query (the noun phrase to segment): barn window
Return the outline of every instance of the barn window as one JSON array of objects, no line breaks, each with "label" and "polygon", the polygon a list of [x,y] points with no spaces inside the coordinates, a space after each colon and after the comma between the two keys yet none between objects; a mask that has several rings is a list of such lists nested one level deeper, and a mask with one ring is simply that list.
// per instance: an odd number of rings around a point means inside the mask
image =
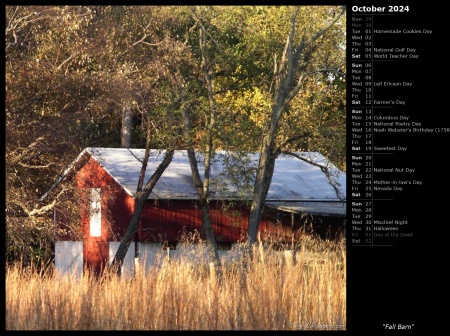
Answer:
[{"label": "barn window", "polygon": [[101,188],[91,188],[91,192],[90,215],[90,236],[95,237],[100,237],[101,235]]}]

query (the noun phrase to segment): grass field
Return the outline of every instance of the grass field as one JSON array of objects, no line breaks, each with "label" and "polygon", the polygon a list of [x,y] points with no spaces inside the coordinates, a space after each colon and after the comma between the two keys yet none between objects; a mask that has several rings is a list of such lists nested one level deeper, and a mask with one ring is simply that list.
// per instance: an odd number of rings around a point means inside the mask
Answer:
[{"label": "grass field", "polygon": [[47,271],[36,271],[12,265],[6,267],[6,330],[310,330],[346,330],[346,273],[345,242],[327,242],[311,240],[290,259],[260,247],[254,250],[252,261],[245,264],[237,261],[217,267],[209,266],[198,266],[180,261],[167,261],[158,269],[151,269],[145,274],[136,274],[134,278],[128,279],[106,274],[98,278],[86,274],[81,277],[58,277]]}]

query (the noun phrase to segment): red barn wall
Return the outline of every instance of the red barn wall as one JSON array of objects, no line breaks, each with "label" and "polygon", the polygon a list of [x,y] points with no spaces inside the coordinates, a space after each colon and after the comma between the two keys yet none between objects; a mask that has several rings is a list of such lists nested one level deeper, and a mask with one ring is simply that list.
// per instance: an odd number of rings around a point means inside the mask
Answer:
[{"label": "red barn wall", "polygon": [[[152,200],[146,202],[142,214],[139,229],[139,241],[144,242],[161,242],[165,241],[172,242],[179,241],[184,232],[189,233],[199,232],[204,240],[202,232],[202,214],[197,202],[193,200]],[[234,242],[245,241],[248,225],[249,209],[243,204],[234,204],[234,209],[223,210],[223,202],[219,201],[213,201],[209,202],[211,223],[218,242]],[[261,221],[259,229],[261,233],[261,239],[266,240],[290,240],[292,236],[292,227],[289,221],[286,225],[286,220],[281,221],[265,213]]]},{"label": "red barn wall", "polygon": [[[94,159],[90,158],[86,164],[75,173],[75,183],[79,191],[81,199],[81,226],[84,233],[84,244],[83,252],[85,265],[98,271],[105,266],[104,264],[108,259],[109,241],[120,239],[125,231],[130,221],[134,208],[134,198],[127,194],[125,191]],[[101,237],[91,237],[90,232],[90,188],[101,188]]]},{"label": "red barn wall", "polygon": [[[82,195],[81,223],[86,241],[97,242],[120,241],[130,222],[134,210],[135,200],[91,157],[86,164],[75,175],[76,184]],[[148,200],[144,206],[139,225],[138,241],[143,242],[174,242],[180,240],[184,233],[191,234],[197,232],[201,234],[202,230],[202,218],[201,211],[196,200]],[[220,201],[209,202],[211,222],[218,242],[233,242],[244,241],[246,237],[249,214],[249,208],[243,203],[234,203],[232,209],[226,202]],[[266,211],[261,220],[259,228],[261,240],[290,241],[294,230],[298,229],[300,225],[300,215],[294,215],[295,223],[293,227],[291,214],[270,211]],[[89,204],[90,188],[101,188],[102,200],[102,237],[89,237]]]},{"label": "red barn wall", "polygon": [[[139,240],[143,242],[160,242],[167,241],[172,242],[180,240],[184,234],[192,234],[197,231],[203,239],[202,230],[202,214],[197,202],[194,200],[149,200],[146,203],[141,216],[139,235]],[[242,232],[247,229],[245,227],[248,217],[248,213],[242,213],[239,217],[231,211],[224,213],[221,209],[221,205],[217,202],[212,201],[210,204],[210,214],[212,225],[218,241],[229,242],[238,242],[242,237]]]}]

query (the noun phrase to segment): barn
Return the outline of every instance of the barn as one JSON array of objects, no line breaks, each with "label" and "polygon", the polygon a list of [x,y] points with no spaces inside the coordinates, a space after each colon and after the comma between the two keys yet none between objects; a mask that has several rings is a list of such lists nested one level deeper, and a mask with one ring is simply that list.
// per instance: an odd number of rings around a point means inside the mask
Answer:
[{"label": "barn", "polygon": [[[80,228],[81,236],[76,237],[67,230],[62,230],[55,245],[55,268],[64,273],[80,273],[86,268],[98,271],[112,260],[133,214],[138,180],[145,149],[107,148],[88,147],[84,149],[72,163],[40,199],[44,200],[60,184],[72,185],[79,203],[79,223],[74,223]],[[345,226],[346,204],[346,176],[318,152],[297,152],[278,155],[270,188],[266,199],[265,210],[259,229],[260,239],[266,242],[282,243],[291,241],[306,224],[324,237],[337,232]],[[198,206],[198,197],[193,182],[187,151],[177,149],[170,164],[153,189],[144,206],[138,230],[125,258],[124,273],[131,272],[138,257],[146,267],[157,264],[163,256],[178,257],[186,253],[186,247],[202,239],[201,210]],[[251,188],[258,161],[258,153],[245,153],[216,151],[212,160],[211,173],[210,214],[214,232],[221,255],[225,255],[246,238]],[[149,179],[163,159],[165,150],[151,150],[145,181]],[[64,215],[64,208],[55,207],[54,214],[55,227],[61,228],[68,224]],[[196,152],[201,175],[203,170],[203,157],[201,152]]]}]

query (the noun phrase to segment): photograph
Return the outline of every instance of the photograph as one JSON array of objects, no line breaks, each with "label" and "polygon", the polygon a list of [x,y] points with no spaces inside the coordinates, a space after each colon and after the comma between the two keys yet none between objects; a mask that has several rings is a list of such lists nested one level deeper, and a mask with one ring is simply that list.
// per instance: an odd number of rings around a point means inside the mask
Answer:
[{"label": "photograph", "polygon": [[[450,126],[431,118],[424,99],[432,93],[433,76],[425,66],[431,64],[438,31],[430,17],[418,25],[416,18],[428,16],[418,6],[331,4],[280,5],[5,5],[5,331],[55,330],[155,331],[160,330],[334,331],[361,335],[369,331],[379,334],[401,329],[418,330],[418,295],[411,292],[417,287],[419,223],[443,221],[438,214],[426,212],[426,207],[444,205],[445,199],[433,192],[433,185],[441,183],[426,164],[426,143],[446,143]],[[432,156],[439,146],[427,151]]]}]

